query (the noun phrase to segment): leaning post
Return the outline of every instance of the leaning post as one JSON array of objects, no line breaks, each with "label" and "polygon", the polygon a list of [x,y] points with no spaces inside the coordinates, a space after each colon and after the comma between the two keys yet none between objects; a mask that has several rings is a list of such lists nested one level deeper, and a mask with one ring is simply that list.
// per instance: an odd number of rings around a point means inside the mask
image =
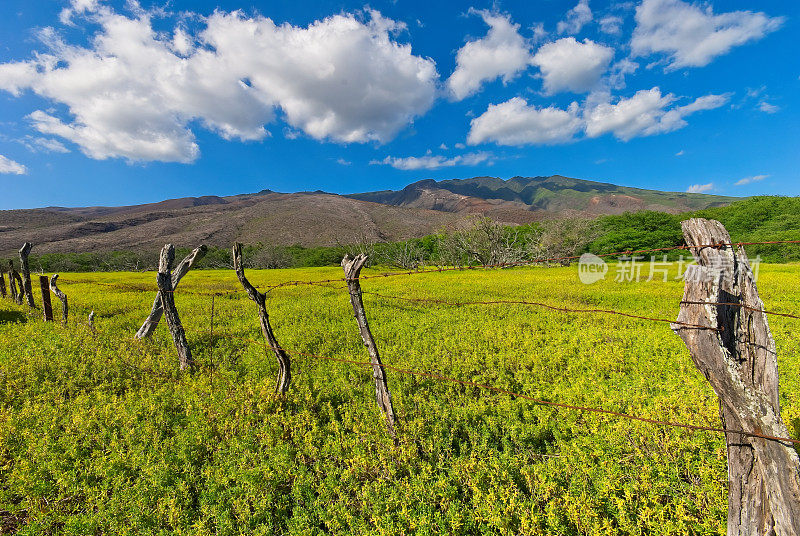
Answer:
[{"label": "leaning post", "polygon": [[[160,290],[156,295],[149,314],[135,335],[135,339],[141,339],[150,337],[158,325],[163,314],[161,294]],[[181,261],[172,273],[171,282],[173,293],[180,281],[197,262],[204,257],[207,252],[207,246],[201,245],[195,249]]]},{"label": "leaning post", "polygon": [[162,299],[162,305],[166,322],[172,336],[179,358],[180,367],[181,371],[191,368],[194,364],[192,355],[175,304],[170,271],[174,260],[174,245],[166,244],[161,251],[157,279],[158,288]]},{"label": "leaning post", "polygon": [[[742,246],[734,247],[727,231],[719,221],[695,218],[682,222],[684,238],[698,265],[689,267],[685,275],[685,289],[677,322],[671,326],[686,345],[695,364],[709,382],[719,399],[720,417],[725,428],[777,437],[790,437],[780,414],[778,372],[776,348],[745,250]],[[726,436],[728,472],[728,507],[727,536],[773,535],[778,536],[797,535],[800,524],[800,460],[792,445],[784,442],[728,432]],[[685,324],[707,326],[712,329],[689,327]]]},{"label": "leaning post", "polygon": [[0,296],[3,298],[7,297],[6,296],[6,288],[4,275],[1,271],[0,273]]},{"label": "leaning post", "polygon": [[263,334],[274,353],[279,367],[275,391],[282,394],[287,392],[290,384],[291,376],[291,364],[290,357],[278,342],[271,327],[266,307],[266,293],[260,293],[245,277],[242,256],[242,244],[236,243],[232,249],[232,253],[235,271],[240,282],[251,300],[257,304],[260,323]]},{"label": "leaning post", "polygon": [[392,436],[396,437],[395,425],[396,420],[386,376],[379,354],[378,349],[369,327],[364,308],[359,278],[360,272],[367,260],[367,255],[360,254],[352,259],[347,255],[343,258],[341,265],[344,271],[350,296],[350,300],[363,342],[367,348],[370,356],[370,361],[373,365],[373,376],[375,384],[376,398],[378,403],[385,415],[388,430]]}]

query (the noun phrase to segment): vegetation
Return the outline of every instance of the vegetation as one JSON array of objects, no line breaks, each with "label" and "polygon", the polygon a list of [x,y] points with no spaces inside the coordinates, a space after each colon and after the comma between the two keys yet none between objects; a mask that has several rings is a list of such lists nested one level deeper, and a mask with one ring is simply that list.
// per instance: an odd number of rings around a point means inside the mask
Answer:
[{"label": "vegetation", "polygon": [[[344,289],[337,287],[286,287],[270,292],[267,304],[280,344],[295,351],[292,388],[284,399],[272,394],[277,366],[261,342],[256,309],[243,293],[216,298],[213,337],[210,328],[211,296],[189,292],[241,290],[232,270],[190,271],[175,296],[199,368],[192,374],[179,374],[174,348],[163,324],[151,340],[136,343],[131,338],[152,304],[153,294],[106,286],[156,287],[154,273],[61,274],[74,313],[68,327],[40,321],[39,315],[3,299],[0,309],[0,524],[21,534],[534,534],[637,534],[657,535],[724,534],[726,514],[725,442],[721,436],[548,407],[462,385],[388,372],[399,423],[399,443],[393,444],[376,407],[370,369],[307,357],[298,352],[367,361]],[[542,399],[592,406],[685,423],[719,424],[716,397],[667,324],[607,315],[571,314],[519,305],[458,307],[400,302],[365,294],[367,313],[385,364],[486,383]],[[674,268],[667,281],[614,282],[613,275],[593,285],[580,285],[575,266],[436,273],[364,280],[363,289],[384,294],[457,300],[531,299],[568,307],[611,308],[655,317],[675,318],[683,289]],[[769,317],[778,350],[783,418],[800,434],[800,340],[794,319]],[[796,265],[763,265],[759,287],[768,309],[797,313],[800,307]],[[343,277],[338,268],[249,271],[251,282],[262,286],[288,280]],[[85,325],[89,310],[96,311],[96,335]]]},{"label": "vegetation", "polygon": [[[677,246],[683,243],[680,222],[688,217],[701,216],[720,220],[728,229],[734,241],[753,242],[788,240],[800,240],[800,198],[774,197],[756,197],[736,202],[729,206],[676,215],[660,212],[646,211],[594,219],[551,220],[522,226],[504,227],[485,219],[477,219],[470,229],[444,231],[417,239],[398,242],[374,243],[363,240],[359,243],[329,247],[280,246],[264,244],[248,245],[245,251],[248,268],[291,268],[337,266],[345,253],[366,252],[376,263],[411,269],[424,265],[483,265],[579,255],[584,252],[607,253]],[[140,271],[156,269],[158,252],[115,251],[111,252],[31,255],[31,268],[45,272],[84,271]],[[788,262],[800,260],[800,248],[792,245],[754,245],[747,248],[749,255],[770,262]],[[230,251],[226,248],[211,247],[205,258],[197,264],[198,268],[231,268]],[[676,260],[684,251],[665,252],[670,260]],[[176,253],[179,258],[189,252],[188,248],[179,248]]]}]

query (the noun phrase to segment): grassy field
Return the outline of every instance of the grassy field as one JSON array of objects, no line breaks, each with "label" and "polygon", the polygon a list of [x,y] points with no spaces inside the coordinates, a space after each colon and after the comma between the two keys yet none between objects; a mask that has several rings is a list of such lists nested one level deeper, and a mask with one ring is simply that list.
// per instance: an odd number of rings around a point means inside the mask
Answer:
[{"label": "grassy field", "polygon": [[[73,314],[69,327],[43,321],[7,300],[0,302],[0,501],[4,529],[24,534],[640,534],[654,535],[725,534],[726,462],[722,435],[695,433],[595,414],[556,409],[462,385],[387,372],[399,423],[399,442],[393,445],[375,402],[369,369],[295,355],[292,388],[284,399],[272,395],[277,365],[264,346],[240,338],[260,340],[256,307],[244,294],[216,298],[213,341],[210,332],[211,297],[185,292],[240,290],[233,271],[194,271],[183,280],[175,299],[199,366],[194,374],[179,374],[175,351],[163,321],[152,340],[136,343],[131,339],[152,304],[153,292],[122,290],[91,282],[155,288],[154,273],[63,274],[61,287],[69,296]],[[402,302],[364,295],[367,315],[386,364],[491,384],[539,398],[695,424],[719,425],[716,399],[669,325],[608,315],[566,313],[522,305],[454,306]],[[679,281],[579,284],[576,267],[438,273],[364,280],[363,289],[387,294],[455,300],[526,299],[562,306],[611,308],[636,314],[675,319],[684,284]],[[271,291],[267,302],[275,333],[285,348],[328,356],[367,361],[344,288],[288,287]],[[796,438],[800,432],[800,337],[796,320],[770,316],[780,366],[782,413]],[[759,285],[767,309],[800,313],[800,266],[762,264]],[[247,272],[254,285],[342,276],[338,267]],[[91,309],[96,312],[96,335],[85,324]]]}]

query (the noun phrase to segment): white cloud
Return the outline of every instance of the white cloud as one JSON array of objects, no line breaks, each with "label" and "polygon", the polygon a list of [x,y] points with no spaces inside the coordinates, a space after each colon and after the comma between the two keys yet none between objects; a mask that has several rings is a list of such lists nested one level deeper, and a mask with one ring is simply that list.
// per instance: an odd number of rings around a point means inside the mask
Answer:
[{"label": "white cloud", "polygon": [[573,8],[567,12],[566,20],[558,22],[557,27],[558,33],[576,34],[580,32],[584,25],[590,22],[593,17],[592,12],[588,4],[588,0],[579,0],[578,4]]},{"label": "white cloud", "polygon": [[732,48],[757,39],[779,28],[785,20],[781,17],[770,17],[761,12],[736,11],[714,15],[710,5],[703,6],[675,0],[644,0],[636,9],[636,26],[630,43],[634,56],[643,56],[653,53],[664,53],[669,57],[669,68],[705,66],[718,56],[725,54]]},{"label": "white cloud", "polygon": [[352,162],[345,159],[341,157],[339,157],[336,161],[339,165],[348,166],[352,164]]},{"label": "white cloud", "polygon": [[133,161],[164,161],[191,162],[200,154],[190,125],[195,121],[227,139],[260,140],[269,135],[263,126],[275,119],[277,109],[290,128],[316,139],[343,142],[385,142],[434,104],[438,75],[433,60],[413,55],[410,46],[394,41],[390,35],[404,27],[376,12],[334,15],[306,26],[276,25],[271,19],[217,11],[205,20],[205,29],[191,37],[181,27],[172,32],[155,32],[146,11],[129,18],[87,1],[76,1],[71,9],[75,13],[88,12],[89,22],[101,26],[87,48],[62,43],[51,29],[42,33],[52,50],[27,62],[0,63],[0,88],[17,95],[26,88],[49,100],[65,105],[70,115],[62,118],[38,109],[29,115],[34,127],[42,133],[62,137],[76,143],[90,157],[100,159],[120,157]]},{"label": "white cloud", "polygon": [[780,110],[778,106],[771,104],[765,101],[759,103],[758,107],[760,111],[770,114],[773,114]]},{"label": "white cloud", "polygon": [[402,170],[437,169],[445,167],[464,166],[474,166],[485,162],[490,163],[493,158],[492,154],[488,152],[475,152],[449,158],[439,155],[426,154],[425,156],[417,157],[396,157],[388,156],[381,160],[374,160],[369,163],[372,165],[389,165],[394,168]]},{"label": "white cloud", "polygon": [[769,175],[754,175],[756,176],[746,177],[739,180],[735,183],[736,186],[740,186],[749,184],[761,181],[769,177]]},{"label": "white cloud", "polygon": [[523,98],[515,97],[503,103],[489,105],[487,110],[480,116],[472,120],[467,142],[471,145],[487,142],[493,142],[499,145],[555,144],[569,142],[581,128],[582,123],[578,115],[580,109],[575,102],[566,110],[553,107],[541,108],[530,106]]},{"label": "white cloud", "polygon": [[706,193],[713,190],[715,184],[711,183],[706,184],[695,184],[690,186],[686,191],[688,193]]},{"label": "white cloud", "polygon": [[40,152],[67,153],[71,151],[59,141],[55,139],[50,138],[36,137],[28,135],[18,141],[23,144],[26,148],[32,152]]},{"label": "white cloud", "polygon": [[0,174],[11,174],[22,175],[27,173],[27,168],[23,165],[4,156],[0,154]]},{"label": "white cloud", "polygon": [[730,95],[707,95],[699,98],[687,105],[668,108],[676,99],[672,94],[662,95],[658,86],[648,90],[640,90],[631,97],[619,99],[617,103],[603,102],[593,105],[584,112],[586,124],[586,132],[589,137],[596,137],[611,132],[619,139],[626,141],[638,136],[647,136],[670,132],[677,130],[687,125],[684,117],[701,110],[710,110],[721,106],[729,100]]},{"label": "white cloud", "polygon": [[676,153],[675,152],[675,156],[683,156],[685,153],[684,149],[680,150]]},{"label": "white cloud", "polygon": [[461,100],[477,92],[483,83],[501,77],[505,84],[513,79],[517,73],[527,68],[530,60],[530,45],[519,33],[519,25],[512,23],[508,15],[495,14],[488,11],[472,11],[478,13],[490,28],[486,36],[480,39],[468,42],[458,50],[456,57],[456,68],[447,81],[447,87],[454,100]]},{"label": "white cloud", "polygon": [[622,30],[623,19],[618,16],[608,15],[599,20],[600,28],[601,32],[608,34],[615,35],[621,34]]},{"label": "white cloud", "polygon": [[530,63],[539,67],[543,80],[543,85],[546,92],[551,94],[566,90],[576,93],[587,92],[593,88],[608,67],[614,55],[614,49],[586,39],[582,43],[577,41],[572,37],[567,37],[541,46]]},{"label": "white cloud", "polygon": [[448,148],[446,144],[445,143],[441,143],[439,147],[439,149],[444,150],[448,150]]}]

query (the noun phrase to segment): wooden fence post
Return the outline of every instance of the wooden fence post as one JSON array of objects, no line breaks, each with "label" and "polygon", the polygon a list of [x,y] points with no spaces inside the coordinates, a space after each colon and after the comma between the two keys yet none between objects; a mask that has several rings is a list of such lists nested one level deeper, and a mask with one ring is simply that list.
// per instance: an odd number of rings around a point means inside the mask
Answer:
[{"label": "wooden fence post", "polygon": [[[790,436],[780,416],[778,371],[775,346],[744,248],[733,249],[728,231],[718,221],[695,218],[682,222],[683,235],[697,262],[697,266],[690,266],[685,275],[685,290],[677,321],[708,326],[716,329],[700,329],[673,324],[672,328],[685,343],[695,364],[710,383],[719,399],[721,419],[725,428],[781,437]],[[800,459],[791,444],[733,433],[726,433],[729,475],[727,535],[731,536],[770,535],[782,536],[797,535],[800,524]]]},{"label": "wooden fence post", "polygon": [[279,393],[286,393],[289,387],[291,378],[291,364],[290,357],[279,344],[270,325],[269,318],[266,308],[266,294],[260,292],[245,278],[242,256],[242,244],[236,243],[232,249],[232,253],[235,271],[240,282],[244,288],[249,298],[257,304],[261,328],[263,334],[274,353],[278,363],[279,368],[275,391]]},{"label": "wooden fence post", "polygon": [[13,265],[13,261],[9,259],[9,275],[11,296],[14,302],[18,305],[22,304],[23,293],[22,282],[21,278]]},{"label": "wooden fence post", "polygon": [[49,283],[50,289],[56,296],[61,302],[62,308],[62,320],[65,327],[67,325],[68,317],[68,302],[66,294],[57,287],[57,280],[60,274],[54,274],[51,278]]},{"label": "wooden fence post", "polygon": [[4,275],[1,271],[0,274],[0,294],[4,299],[6,296],[6,288]]},{"label": "wooden fence post", "polygon": [[43,311],[45,321],[53,321],[53,315],[50,294],[49,282],[47,276],[41,275],[39,279],[40,288],[42,297]]},{"label": "wooden fence post", "polygon": [[88,319],[89,327],[93,334],[96,334],[96,329],[94,325],[94,322],[95,314],[94,310],[91,310],[88,316]]},{"label": "wooden fence post", "polygon": [[[171,280],[171,285],[174,292],[180,281],[193,266],[198,261],[204,257],[207,251],[207,246],[201,245],[195,249],[181,261],[172,273]],[[163,314],[161,295],[160,290],[156,296],[151,308],[151,312],[135,335],[135,339],[141,339],[150,337],[156,328]]]},{"label": "wooden fence post", "polygon": [[171,333],[179,358],[180,367],[182,371],[194,365],[193,358],[175,304],[170,270],[174,261],[174,245],[166,244],[161,251],[157,279],[158,288],[161,295],[162,306],[167,325]]},{"label": "wooden fence post", "polygon": [[367,255],[360,254],[352,259],[347,255],[343,258],[341,265],[344,271],[350,296],[350,300],[363,342],[367,348],[370,356],[370,360],[373,365],[373,376],[375,383],[376,399],[385,415],[388,429],[392,436],[396,437],[395,425],[396,420],[386,376],[376,344],[370,330],[365,313],[359,279],[360,272],[367,260]]},{"label": "wooden fence post", "polygon": [[29,307],[34,308],[35,304],[32,291],[32,285],[29,268],[28,257],[32,248],[32,244],[29,242],[25,242],[19,251],[19,253],[21,264],[21,271],[23,286],[23,291]]}]

